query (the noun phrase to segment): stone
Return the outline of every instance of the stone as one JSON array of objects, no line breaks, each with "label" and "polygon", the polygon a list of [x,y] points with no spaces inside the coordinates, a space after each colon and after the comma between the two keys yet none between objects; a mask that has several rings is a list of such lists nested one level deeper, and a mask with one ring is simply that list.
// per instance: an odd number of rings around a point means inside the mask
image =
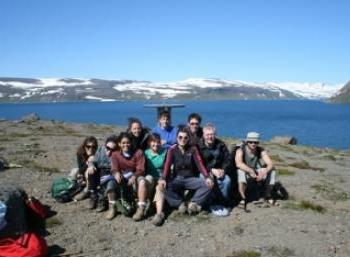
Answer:
[{"label": "stone", "polygon": [[296,138],[293,136],[277,136],[273,137],[270,141],[272,143],[283,144],[296,145],[297,143],[297,138]]},{"label": "stone", "polygon": [[21,121],[22,121],[26,123],[30,123],[35,122],[40,120],[40,116],[39,118],[38,114],[34,113],[31,113],[27,115],[22,117]]}]

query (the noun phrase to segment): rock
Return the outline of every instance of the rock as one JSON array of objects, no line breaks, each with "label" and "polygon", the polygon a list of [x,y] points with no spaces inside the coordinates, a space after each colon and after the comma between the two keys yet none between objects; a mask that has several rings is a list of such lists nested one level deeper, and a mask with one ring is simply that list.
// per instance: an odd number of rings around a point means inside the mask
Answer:
[{"label": "rock", "polygon": [[291,136],[277,136],[273,137],[270,141],[271,143],[284,144],[296,145],[297,143],[297,139],[295,137]]},{"label": "rock", "polygon": [[38,115],[39,114],[33,113],[31,113],[27,115],[22,117],[21,121],[26,123],[30,123],[35,122],[41,119],[40,118]]}]

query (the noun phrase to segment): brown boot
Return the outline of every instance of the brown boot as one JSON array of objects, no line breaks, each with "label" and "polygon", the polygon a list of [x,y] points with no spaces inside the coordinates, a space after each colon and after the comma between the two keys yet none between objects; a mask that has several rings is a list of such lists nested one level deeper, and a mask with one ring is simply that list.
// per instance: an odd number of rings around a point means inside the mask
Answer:
[{"label": "brown boot", "polygon": [[88,202],[87,204],[87,208],[90,210],[95,209],[97,205],[97,202],[98,198],[96,193],[90,193],[90,197]]},{"label": "brown boot", "polygon": [[112,220],[117,214],[117,209],[115,203],[109,203],[109,208],[106,214],[105,218],[108,220]]},{"label": "brown boot", "polygon": [[145,206],[143,206],[139,205],[135,213],[132,218],[133,218],[134,221],[139,221],[143,219],[145,215]]}]

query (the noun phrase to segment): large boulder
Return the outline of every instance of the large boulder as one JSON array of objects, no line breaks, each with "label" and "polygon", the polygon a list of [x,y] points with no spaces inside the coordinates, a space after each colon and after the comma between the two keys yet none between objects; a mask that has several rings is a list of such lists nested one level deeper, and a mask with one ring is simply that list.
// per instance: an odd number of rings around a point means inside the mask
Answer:
[{"label": "large boulder", "polygon": [[296,145],[297,143],[297,138],[296,138],[293,136],[277,136],[273,137],[270,141],[272,143],[283,144]]}]

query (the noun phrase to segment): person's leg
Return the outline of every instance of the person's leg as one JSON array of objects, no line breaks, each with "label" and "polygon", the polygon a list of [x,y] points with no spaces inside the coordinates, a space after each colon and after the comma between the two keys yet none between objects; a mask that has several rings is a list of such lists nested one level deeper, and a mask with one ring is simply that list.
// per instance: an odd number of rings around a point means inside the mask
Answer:
[{"label": "person's leg", "polygon": [[106,214],[106,219],[110,220],[114,218],[115,217],[117,213],[116,206],[116,196],[117,184],[115,180],[110,180],[107,182],[106,189],[106,193],[108,201],[108,211]]},{"label": "person's leg", "polygon": [[247,183],[246,176],[245,172],[239,169],[238,170],[238,190],[240,194],[241,198],[241,199],[245,201],[246,200],[246,196],[245,191],[246,193],[246,185]]},{"label": "person's leg", "polygon": [[269,172],[264,181],[264,191],[265,189],[264,199],[270,203],[273,204],[274,202],[271,195],[273,187],[274,187],[276,179],[276,174],[275,170],[273,170]]},{"label": "person's leg", "polygon": [[147,187],[147,181],[144,177],[140,177],[138,180],[137,188],[138,202],[138,207],[134,215],[133,216],[134,221],[139,221],[143,219],[145,215],[145,211],[147,204],[147,194],[148,196]]},{"label": "person's leg", "polygon": [[164,199],[165,201],[164,193],[160,188],[157,184],[156,191],[154,198],[154,201],[156,205],[156,215],[153,217],[152,222],[154,225],[159,226],[163,223],[164,219],[164,214],[163,210],[164,206]]},{"label": "person's leg", "polygon": [[99,177],[97,172],[92,173],[94,174],[89,174],[88,172],[90,168],[88,168],[87,172],[86,170],[87,182],[87,186],[90,196],[90,198],[88,204],[88,209],[92,209],[96,208],[97,203],[98,199],[97,188],[99,185]]},{"label": "person's leg", "polygon": [[170,207],[178,208],[183,202],[183,186],[182,186],[184,178],[177,176],[172,180],[167,182],[167,187],[165,191],[164,196]]},{"label": "person's leg", "polygon": [[201,207],[205,204],[206,204],[209,199],[212,192],[212,191],[206,184],[204,179],[203,178],[195,177],[190,177],[185,179],[185,189],[194,190],[195,190],[193,197],[191,198],[191,202],[195,203]]},{"label": "person's leg", "polygon": [[218,186],[223,197],[224,202],[226,202],[228,201],[230,197],[231,187],[231,180],[229,176],[227,175],[226,174],[223,178],[217,179]]}]

